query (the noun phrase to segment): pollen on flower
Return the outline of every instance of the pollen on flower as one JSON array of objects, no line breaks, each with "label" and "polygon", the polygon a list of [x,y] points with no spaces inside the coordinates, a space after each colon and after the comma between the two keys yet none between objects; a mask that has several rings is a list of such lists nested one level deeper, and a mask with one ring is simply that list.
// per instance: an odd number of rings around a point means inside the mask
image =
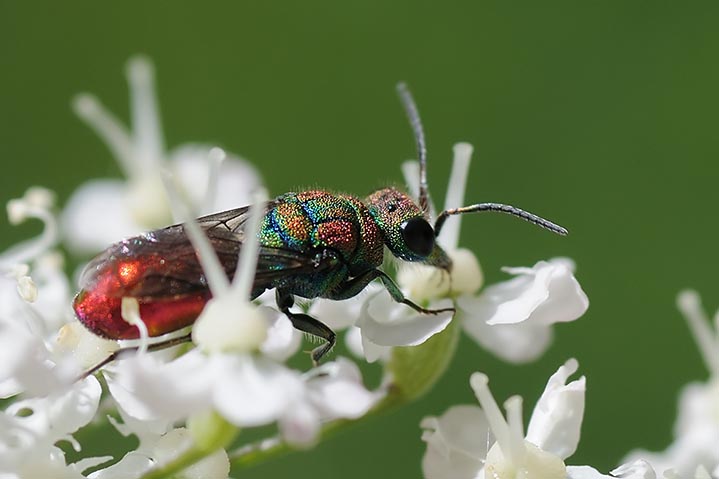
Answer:
[{"label": "pollen on flower", "polygon": [[485,477],[497,479],[535,478],[544,479],[566,479],[566,467],[561,458],[542,449],[524,439],[521,409],[521,397],[515,396],[504,402],[507,413],[506,421],[489,389],[487,376],[481,373],[474,373],[470,379],[470,384],[474,391],[486,416],[491,429],[497,439],[496,443],[488,451],[485,463]]},{"label": "pollen on flower", "polygon": [[34,282],[31,277],[27,276],[22,276],[17,279],[17,290],[19,294],[22,299],[29,303],[33,303],[37,300],[38,292],[37,286]]},{"label": "pollen on flower", "polygon": [[483,284],[483,275],[477,258],[470,250],[463,248],[453,250],[446,252],[452,260],[452,270],[448,273],[435,267],[413,264],[402,264],[398,271],[397,279],[398,283],[407,293],[410,297],[420,301],[428,301],[457,294],[475,294]]},{"label": "pollen on flower", "polygon": [[23,222],[27,217],[28,208],[27,204],[24,200],[20,199],[15,199],[8,201],[6,208],[9,221],[13,225],[17,225]]},{"label": "pollen on flower", "polygon": [[55,340],[54,347],[57,352],[71,355],[80,368],[86,369],[99,363],[119,348],[118,342],[105,339],[91,333],[83,326],[78,321],[74,321],[63,326],[59,331]]}]

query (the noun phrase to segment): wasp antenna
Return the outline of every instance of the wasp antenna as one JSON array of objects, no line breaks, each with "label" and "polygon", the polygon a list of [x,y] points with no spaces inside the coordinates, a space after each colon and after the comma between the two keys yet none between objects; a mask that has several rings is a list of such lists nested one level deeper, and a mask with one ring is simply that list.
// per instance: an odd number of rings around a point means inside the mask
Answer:
[{"label": "wasp antenna", "polygon": [[534,214],[513,206],[499,203],[482,203],[453,209],[446,210],[440,213],[437,218],[434,225],[435,235],[439,236],[441,229],[448,217],[461,214],[488,211],[500,212],[512,215],[560,235],[564,236],[568,234],[568,230],[552,222]]},{"label": "wasp antenna", "polygon": [[424,131],[415,101],[405,82],[400,82],[397,86],[397,91],[411,125],[415,138],[420,168],[419,169],[419,204],[421,209],[425,212],[429,211],[426,156],[426,147]]}]

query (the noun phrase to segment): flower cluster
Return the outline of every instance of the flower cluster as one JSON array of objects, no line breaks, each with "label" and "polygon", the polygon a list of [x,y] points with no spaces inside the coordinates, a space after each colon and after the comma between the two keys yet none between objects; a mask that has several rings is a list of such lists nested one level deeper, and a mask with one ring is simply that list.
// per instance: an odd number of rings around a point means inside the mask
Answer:
[{"label": "flower cluster", "polygon": [[568,378],[577,371],[578,362],[571,358],[551,376],[543,393],[535,406],[525,436],[521,412],[522,399],[516,395],[503,403],[508,414],[505,419],[489,390],[487,376],[481,373],[473,374],[469,382],[481,406],[461,405],[451,407],[441,417],[427,417],[420,423],[424,431],[422,438],[428,445],[422,464],[425,478],[462,479],[512,479],[521,477],[554,479],[609,479],[613,478],[654,479],[661,476],[670,479],[709,479],[719,477],[719,329],[719,314],[715,318],[715,330],[711,328],[696,292],[687,289],[678,296],[678,306],[688,323],[710,374],[709,381],[691,383],[682,390],[679,401],[679,413],[675,426],[675,441],[662,452],[634,450],[624,458],[624,464],[612,470],[608,477],[589,466],[566,466],[564,462],[577,448],[584,411],[586,380],[584,376],[567,384]]},{"label": "flower cluster", "polygon": [[[198,215],[266,201],[257,171],[245,161],[216,147],[190,143],[166,152],[154,90],[153,67],[140,56],[128,62],[132,124],[128,130],[90,94],[79,95],[72,104],[77,114],[107,143],[126,179],[94,179],[80,186],[58,214],[51,191],[32,187],[23,198],[9,201],[8,214],[12,223],[38,218],[45,226],[40,236],[0,253],[0,397],[9,398],[6,410],[0,413],[0,477],[135,478],[146,477],[227,478],[231,463],[276,447],[308,448],[319,442],[326,428],[417,397],[433,385],[452,356],[460,329],[503,360],[519,363],[537,359],[550,344],[553,324],[575,320],[585,312],[589,302],[574,276],[574,262],[563,257],[538,262],[532,267],[504,268],[514,278],[482,289],[484,276],[473,252],[459,247],[460,219],[451,217],[438,240],[456,264],[449,276],[430,268],[399,265],[396,279],[404,294],[427,307],[456,309],[435,316],[421,315],[393,300],[379,285],[370,285],[363,294],[342,302],[314,299],[303,305],[308,313],[336,330],[346,329],[348,349],[360,358],[381,363],[385,374],[379,389],[367,390],[357,363],[341,356],[309,371],[293,369],[286,362],[299,351],[303,337],[279,311],[269,293],[251,300],[259,247],[255,234],[243,239],[237,270],[230,282],[210,242],[193,218]],[[183,221],[212,295],[187,336],[184,331],[150,339],[135,298],[122,299],[122,318],[140,329],[140,339],[117,342],[95,337],[75,320],[71,306],[73,292],[57,244],[76,254],[96,253],[119,239],[174,222]],[[498,439],[498,446],[461,459],[473,463],[475,472],[508,470],[525,461],[547,461],[559,471],[577,443],[583,405],[583,380],[564,385],[577,366],[570,362],[554,375],[533,417],[525,443],[515,399],[508,424],[497,411],[482,375],[472,380],[485,412],[471,410],[426,422],[428,442],[436,447],[426,466],[437,471],[436,456],[448,461],[457,455],[450,435],[440,440],[438,431],[457,420],[489,424]],[[81,428],[111,427],[116,434],[138,437],[139,446],[120,457],[90,457],[68,464],[59,443],[66,441],[79,453],[83,446],[72,436]],[[445,209],[461,207],[472,149],[468,144],[457,144]],[[258,445],[243,445],[236,437],[245,428],[274,425],[279,435]],[[416,162],[403,166],[410,191],[418,191]],[[264,211],[258,205],[249,209],[248,231],[256,230]],[[101,371],[102,381],[84,372],[113,358]],[[560,411],[565,402],[573,404],[572,414]],[[110,394],[101,402],[102,382]],[[194,347],[176,345],[189,337]],[[168,340],[173,346],[158,350]]]}]

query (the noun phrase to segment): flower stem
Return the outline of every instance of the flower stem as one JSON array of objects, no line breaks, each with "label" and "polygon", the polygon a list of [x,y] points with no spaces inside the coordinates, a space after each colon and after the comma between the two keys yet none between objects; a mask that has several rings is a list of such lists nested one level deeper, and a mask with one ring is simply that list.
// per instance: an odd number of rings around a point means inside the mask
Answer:
[{"label": "flower stem", "polygon": [[143,479],[167,479],[171,478],[177,473],[191,466],[213,453],[215,451],[209,451],[203,448],[191,447],[174,460],[158,468],[152,469],[140,477]]},{"label": "flower stem", "polygon": [[[253,444],[241,447],[229,454],[231,467],[233,470],[252,467],[296,450],[293,446],[277,437],[270,439],[266,439]],[[406,396],[402,394],[395,388],[390,385],[387,396],[373,407],[367,414],[357,419],[341,419],[327,423],[321,430],[318,443],[334,435],[350,428],[354,425],[368,418],[386,413],[408,402]]]},{"label": "flower stem", "polygon": [[177,473],[191,466],[232,443],[240,430],[212,410],[189,418],[187,425],[193,435],[193,442],[191,446],[172,461],[151,470],[144,474],[140,479],[170,479]]}]

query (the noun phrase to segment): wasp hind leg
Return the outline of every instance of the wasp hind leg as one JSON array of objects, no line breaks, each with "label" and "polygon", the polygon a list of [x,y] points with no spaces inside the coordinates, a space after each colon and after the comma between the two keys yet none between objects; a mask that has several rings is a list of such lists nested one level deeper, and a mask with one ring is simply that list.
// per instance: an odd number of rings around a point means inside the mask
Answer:
[{"label": "wasp hind leg", "polygon": [[276,303],[281,312],[285,314],[290,320],[294,328],[298,330],[320,338],[326,341],[326,343],[312,350],[311,355],[314,366],[317,366],[322,358],[333,348],[336,342],[336,335],[334,331],[318,320],[306,314],[300,313],[294,313],[289,310],[294,305],[294,299],[292,295],[278,289],[276,291]]}]

